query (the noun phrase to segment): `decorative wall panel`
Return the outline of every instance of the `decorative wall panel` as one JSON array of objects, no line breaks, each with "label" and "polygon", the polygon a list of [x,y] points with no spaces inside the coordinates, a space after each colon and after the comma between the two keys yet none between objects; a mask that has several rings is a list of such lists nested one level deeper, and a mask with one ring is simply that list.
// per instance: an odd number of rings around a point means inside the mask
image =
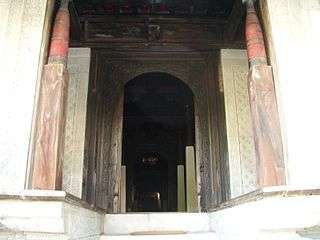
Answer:
[{"label": "decorative wall panel", "polygon": [[221,50],[221,63],[224,93],[225,97],[225,103],[228,144],[229,158],[231,197],[235,197],[249,192],[255,190],[256,186],[256,161],[255,157],[252,127],[252,123],[250,110],[247,79],[248,68],[246,52],[245,50]]},{"label": "decorative wall panel", "polygon": [[87,99],[89,75],[90,59],[90,48],[71,48],[69,54],[68,66],[70,77],[69,81],[67,105],[66,135],[65,142],[65,149],[63,165],[63,190],[76,196],[81,198],[82,194],[82,188],[84,153],[85,131],[86,121]]}]

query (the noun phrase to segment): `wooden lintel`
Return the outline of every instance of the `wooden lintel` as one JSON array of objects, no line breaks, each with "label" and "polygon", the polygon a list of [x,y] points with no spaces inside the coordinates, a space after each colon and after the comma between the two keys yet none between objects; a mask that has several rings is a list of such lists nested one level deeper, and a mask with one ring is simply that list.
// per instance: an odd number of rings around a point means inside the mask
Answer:
[{"label": "wooden lintel", "polygon": [[83,22],[88,22],[111,23],[116,23],[114,22],[121,23],[142,23],[149,22],[178,24],[183,23],[193,24],[202,23],[208,23],[212,24],[223,25],[227,24],[227,19],[225,18],[200,17],[168,16],[158,16],[156,15],[152,16],[148,15],[134,16],[129,16],[123,15],[125,16],[118,15],[120,16],[96,15],[89,15],[85,16],[80,16],[80,21]]},{"label": "wooden lintel", "polygon": [[241,24],[242,21],[245,13],[245,9],[243,5],[242,0],[235,0],[234,6],[228,19],[228,22],[224,31],[223,35],[223,39],[227,41],[231,41],[234,40],[235,37],[238,29]]},{"label": "wooden lintel", "polygon": [[232,48],[235,49],[245,49],[245,41],[226,41],[216,40],[218,41],[204,42],[196,42],[192,43],[188,42],[166,43],[159,43],[137,42],[130,42],[126,43],[126,42],[121,43],[113,42],[98,42],[74,41],[70,43],[70,47],[88,47],[102,49],[107,49],[115,51],[121,51],[125,50],[130,51],[139,51],[141,50],[153,52],[168,51],[166,52],[175,51],[173,52],[179,51],[183,52],[186,51],[190,52],[197,51],[206,51],[214,49]]},{"label": "wooden lintel", "polygon": [[53,190],[61,190],[62,182],[62,162],[64,147],[65,116],[67,93],[68,75],[64,65],[62,64],[49,64],[44,66],[38,106],[38,113],[36,121],[36,138],[34,150],[34,168],[32,176],[32,189]]}]

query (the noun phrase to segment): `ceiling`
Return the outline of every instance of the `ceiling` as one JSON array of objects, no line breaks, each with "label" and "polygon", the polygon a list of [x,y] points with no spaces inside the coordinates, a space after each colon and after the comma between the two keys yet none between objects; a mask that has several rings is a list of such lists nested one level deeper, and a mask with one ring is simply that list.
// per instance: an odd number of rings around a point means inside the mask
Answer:
[{"label": "ceiling", "polygon": [[224,17],[228,17],[233,7],[234,0],[73,0],[79,14],[80,15],[173,15],[175,16],[180,15],[201,16]]}]

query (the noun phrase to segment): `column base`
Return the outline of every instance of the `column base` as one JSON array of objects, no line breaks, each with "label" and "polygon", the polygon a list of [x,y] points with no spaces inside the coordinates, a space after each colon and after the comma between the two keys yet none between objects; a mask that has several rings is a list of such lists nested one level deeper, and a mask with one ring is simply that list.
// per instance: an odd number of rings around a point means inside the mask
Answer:
[{"label": "column base", "polygon": [[55,191],[27,190],[22,192],[10,193],[2,193],[0,196],[0,240],[5,239],[30,239],[34,240],[53,239],[57,239],[61,240],[68,239],[99,239],[103,226],[103,222],[104,212],[98,209],[93,208],[82,201],[62,191]]},{"label": "column base", "polygon": [[274,187],[264,188],[234,199],[221,205],[217,208],[212,210],[210,215],[211,221],[211,226],[218,234],[218,239],[239,240],[273,240],[277,240],[320,239],[320,189],[313,189],[307,187],[303,189],[289,186]]}]

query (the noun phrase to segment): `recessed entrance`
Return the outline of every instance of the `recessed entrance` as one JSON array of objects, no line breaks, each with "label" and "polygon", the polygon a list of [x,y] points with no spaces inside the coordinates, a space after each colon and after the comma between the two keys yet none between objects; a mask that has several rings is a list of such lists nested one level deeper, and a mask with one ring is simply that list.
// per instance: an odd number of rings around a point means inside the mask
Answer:
[{"label": "recessed entrance", "polygon": [[218,97],[208,96],[208,92],[217,93],[216,82],[208,60],[211,55],[192,53],[159,53],[155,52],[133,53],[117,53],[106,51],[101,52],[93,51],[91,67],[87,109],[86,134],[84,169],[85,176],[83,192],[84,197],[88,202],[106,210],[110,213],[168,211],[168,212],[181,211],[193,212],[206,211],[225,194],[219,186],[220,175],[213,176],[212,168],[217,167],[220,160],[220,136],[218,130],[220,126]]},{"label": "recessed entrance", "polygon": [[171,75],[163,73],[147,73],[134,78],[125,85],[124,96],[123,159],[122,165],[126,165],[126,211],[131,212],[157,212],[182,211],[186,210],[186,194],[193,194],[186,191],[190,188],[190,184],[186,188],[186,180],[195,182],[195,167],[195,163],[191,164],[194,170],[186,173],[186,156],[185,152],[186,146],[194,146],[194,114],[193,93],[187,85],[177,78]]}]

